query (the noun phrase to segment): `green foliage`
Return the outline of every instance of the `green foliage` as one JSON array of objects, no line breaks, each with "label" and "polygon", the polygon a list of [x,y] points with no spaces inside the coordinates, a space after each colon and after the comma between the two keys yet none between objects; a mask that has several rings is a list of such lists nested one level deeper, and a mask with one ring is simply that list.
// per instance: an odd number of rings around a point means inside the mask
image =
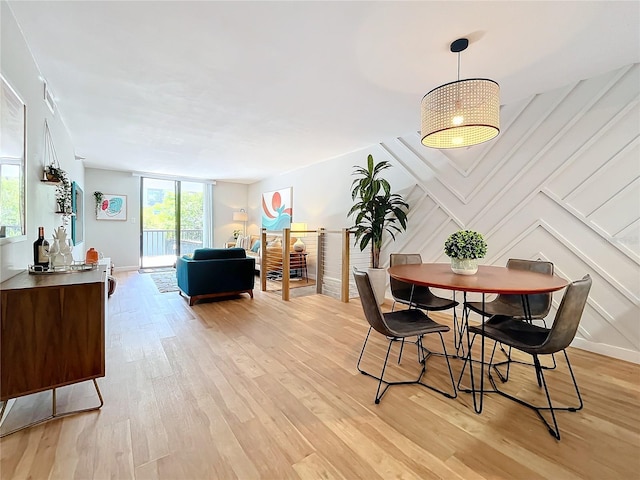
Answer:
[{"label": "green foliage", "polygon": [[93,195],[94,195],[95,202],[95,206],[96,214],[97,214],[101,206],[104,196],[103,192],[98,191],[94,191]]},{"label": "green foliage", "polygon": [[350,228],[355,233],[355,241],[359,246],[360,250],[364,251],[371,242],[371,266],[379,269],[379,259],[385,230],[395,239],[395,233],[406,230],[408,205],[399,194],[391,194],[391,188],[389,182],[381,177],[381,173],[392,165],[388,161],[383,161],[375,164],[372,155],[367,156],[367,168],[355,166],[353,174],[358,177],[352,182],[351,199],[356,202],[349,211],[347,216],[355,215],[355,225]]},{"label": "green foliage", "polygon": [[[176,199],[175,192],[167,191],[163,197],[163,201],[143,208],[144,228],[152,230],[172,230],[175,228],[176,212]],[[188,230],[199,230],[203,229],[203,192],[182,192],[181,197],[181,228]]]},{"label": "green foliage", "polygon": [[19,232],[19,227],[22,223],[21,218],[21,206],[20,202],[21,196],[21,186],[20,177],[3,177],[0,181],[0,203],[1,207],[0,212],[0,225],[7,226],[7,236],[13,236],[12,233]]},{"label": "green foliage", "polygon": [[46,167],[46,172],[54,176],[60,183],[56,187],[55,196],[58,212],[71,213],[72,209],[72,199],[71,184],[65,171],[59,168],[50,165]]},{"label": "green foliage", "polygon": [[475,259],[482,258],[486,255],[487,249],[487,245],[481,233],[469,230],[460,230],[451,234],[447,239],[444,246],[444,250],[446,255],[452,258],[469,259]]}]

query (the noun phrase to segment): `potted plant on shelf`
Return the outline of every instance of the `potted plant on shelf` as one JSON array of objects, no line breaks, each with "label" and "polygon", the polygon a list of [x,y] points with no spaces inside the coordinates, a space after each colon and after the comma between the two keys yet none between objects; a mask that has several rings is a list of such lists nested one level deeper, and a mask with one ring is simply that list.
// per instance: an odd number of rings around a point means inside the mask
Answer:
[{"label": "potted plant on shelf", "polygon": [[471,275],[476,273],[478,268],[477,259],[482,258],[486,255],[487,249],[487,245],[482,235],[478,232],[470,230],[460,230],[451,234],[447,239],[444,246],[444,253],[451,258],[451,268],[454,273],[465,275]]},{"label": "potted plant on shelf", "polygon": [[62,178],[66,178],[66,172],[56,165],[52,163],[48,165],[44,168],[44,176],[43,181],[54,183],[60,183],[62,180]]},{"label": "potted plant on shelf", "polygon": [[57,207],[57,213],[70,214],[72,210],[72,200],[71,185],[65,171],[58,168],[59,182],[56,187],[55,196]]},{"label": "potted plant on shelf", "polygon": [[351,229],[355,236],[355,243],[359,245],[360,250],[364,251],[370,244],[371,252],[371,257],[369,274],[379,303],[383,304],[386,281],[386,272],[379,268],[380,262],[380,253],[383,241],[384,233],[388,232],[395,241],[395,234],[406,230],[408,205],[399,194],[392,194],[390,184],[382,175],[383,171],[391,167],[390,162],[384,161],[375,164],[371,153],[367,158],[367,168],[354,166],[355,171],[351,174],[357,177],[352,183],[351,192],[352,200],[356,202],[348,212],[347,217],[355,215],[354,225]]},{"label": "potted plant on shelf", "polygon": [[102,203],[104,198],[104,194],[100,191],[94,191],[93,196],[94,194],[95,203],[95,207],[96,215],[97,215],[102,206]]}]

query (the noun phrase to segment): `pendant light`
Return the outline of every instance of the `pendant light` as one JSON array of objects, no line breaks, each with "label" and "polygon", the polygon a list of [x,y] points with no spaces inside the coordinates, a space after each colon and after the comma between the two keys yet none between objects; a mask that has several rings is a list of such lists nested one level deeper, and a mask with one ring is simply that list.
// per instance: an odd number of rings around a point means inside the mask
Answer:
[{"label": "pendant light", "polygon": [[451,52],[458,54],[458,80],[440,86],[432,90],[422,98],[422,108],[421,141],[425,146],[439,149],[463,147],[474,145],[488,141],[498,135],[500,106],[498,83],[490,79],[478,78],[460,80],[460,53],[467,48],[469,41],[465,37],[454,41],[450,46]]}]

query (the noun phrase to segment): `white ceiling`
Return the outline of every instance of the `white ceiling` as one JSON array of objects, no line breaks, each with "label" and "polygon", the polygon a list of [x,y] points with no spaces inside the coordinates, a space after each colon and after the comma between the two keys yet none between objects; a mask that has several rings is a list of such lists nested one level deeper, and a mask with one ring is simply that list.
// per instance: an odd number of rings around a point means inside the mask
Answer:
[{"label": "white ceiling", "polygon": [[70,131],[77,152],[88,166],[242,182],[248,183],[340,155],[419,129],[421,96],[436,86],[456,79],[457,56],[449,51],[449,43],[459,37],[469,37],[471,44],[461,57],[461,77],[487,77],[500,83],[502,105],[625,65],[640,61],[640,2],[527,2],[505,1],[380,2],[48,1],[9,1],[11,7],[43,75],[55,96],[57,107]]}]

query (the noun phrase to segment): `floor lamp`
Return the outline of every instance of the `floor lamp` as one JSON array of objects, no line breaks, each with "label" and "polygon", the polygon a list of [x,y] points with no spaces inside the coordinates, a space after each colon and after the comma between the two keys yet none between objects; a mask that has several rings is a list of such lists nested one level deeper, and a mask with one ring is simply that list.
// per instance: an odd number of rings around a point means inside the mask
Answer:
[{"label": "floor lamp", "polygon": [[246,235],[246,223],[248,219],[248,215],[244,209],[241,209],[241,210],[237,212],[233,212],[233,221],[236,222],[242,222],[243,224],[243,237],[247,236]]}]

